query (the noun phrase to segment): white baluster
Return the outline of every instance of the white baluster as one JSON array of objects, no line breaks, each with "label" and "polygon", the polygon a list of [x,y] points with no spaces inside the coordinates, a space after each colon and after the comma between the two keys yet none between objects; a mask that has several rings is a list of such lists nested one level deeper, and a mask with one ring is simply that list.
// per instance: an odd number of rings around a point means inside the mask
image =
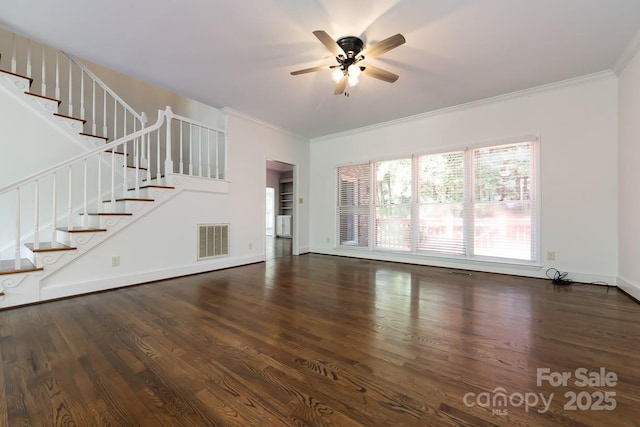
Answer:
[{"label": "white baluster", "polygon": [[42,80],[41,85],[41,95],[45,96],[47,95],[46,88],[46,61],[45,48],[46,47],[42,46],[42,55],[41,72],[42,76],[41,77]]},{"label": "white baluster", "polygon": [[96,202],[96,206],[97,212],[101,212],[102,194],[102,160],[103,152],[99,152],[101,153],[98,153],[98,158],[97,163],[98,161],[97,182],[97,189],[98,187]]},{"label": "white baluster", "polygon": [[31,52],[31,40],[27,38],[27,58],[26,71],[27,77],[31,78],[32,76]]},{"label": "white baluster", "polygon": [[111,153],[111,193],[110,200],[112,204],[110,205],[115,208],[114,202],[115,204],[115,173],[116,169],[115,164],[115,160],[117,147],[113,147]]},{"label": "white baluster", "polygon": [[16,190],[16,212],[15,247],[14,251],[15,255],[15,261],[14,263],[16,271],[21,268],[21,263],[20,240],[20,226],[21,228],[20,221],[20,186]]},{"label": "white baluster", "polygon": [[84,82],[84,74],[85,76],[84,70],[80,70],[81,75],[80,84],[80,118],[84,120],[85,118],[85,108],[84,89],[85,91]]},{"label": "white baluster", "polygon": [[52,198],[52,234],[51,241],[56,243],[57,239],[57,230],[56,232],[57,224],[57,184],[56,186],[57,178],[57,173],[53,171],[52,178],[52,192],[51,190]]},{"label": "white baluster", "polygon": [[[151,179],[151,161],[152,161],[150,152],[151,138],[151,134],[148,134],[145,141],[143,141],[143,145],[146,144],[146,154],[144,155],[148,156],[147,160],[147,164],[145,166],[147,167],[146,176],[147,184]],[[154,132],[158,132],[157,130]]]},{"label": "white baluster", "polygon": [[72,79],[72,67],[70,62],[69,65],[69,78],[68,99],[68,104],[69,102],[68,109],[68,114],[69,116],[73,116],[73,107],[72,88],[73,84]]},{"label": "white baluster", "polygon": [[72,165],[69,166],[68,181],[68,221],[67,219],[68,228],[71,229],[73,228],[73,224],[72,211],[73,207],[72,200]]},{"label": "white baluster", "polygon": [[96,82],[97,81],[93,80],[92,89],[92,128],[91,126],[92,131],[92,135],[97,135],[96,113]]},{"label": "white baluster", "polygon": [[173,173],[172,148],[172,137],[171,132],[173,116],[173,112],[169,106],[166,106],[166,139],[165,168],[165,179],[167,179],[169,173]]},{"label": "white baluster", "polygon": [[202,155],[202,127],[198,125],[198,176],[202,177],[203,164]]},{"label": "white baluster", "polygon": [[39,181],[37,178],[35,181],[35,189],[34,194],[35,198],[34,203],[34,249],[39,249],[39,234],[40,230],[39,223],[40,222],[39,217]]},{"label": "white baluster", "polygon": [[126,198],[127,188],[127,176],[128,170],[127,166],[128,150],[128,142],[127,144],[126,142],[122,145],[124,154],[123,157],[123,177],[122,190],[123,198]]},{"label": "white baluster", "polygon": [[193,126],[190,122],[189,127],[189,175],[193,177]]},{"label": "white baluster", "polygon": [[113,124],[113,136],[114,140],[118,139],[117,128],[117,101],[114,97],[114,105]]},{"label": "white baluster", "polygon": [[[106,137],[108,136],[107,117],[107,92],[105,88],[103,91],[103,134],[102,136]],[[114,135],[114,140],[116,139]]]},{"label": "white baluster", "polygon": [[[147,167],[149,163],[147,160],[147,142],[148,134],[147,136],[143,135],[141,138],[141,149],[140,153],[141,165]],[[141,113],[142,119],[141,125],[141,129],[144,129],[146,124],[146,117],[145,113]]]},{"label": "white baluster", "polygon": [[88,190],[87,163],[87,159],[84,159],[83,164],[83,187],[84,191],[83,198],[83,216],[82,221],[85,228],[88,224]]},{"label": "white baluster", "polygon": [[17,52],[16,45],[16,35],[12,33],[12,49],[11,68],[11,72],[15,74],[16,72],[17,74],[17,61],[16,56]]},{"label": "white baluster", "polygon": [[60,100],[60,78],[59,57],[59,51],[56,50],[56,55],[55,76],[55,98],[59,100]]},{"label": "white baluster", "polygon": [[211,149],[210,151],[211,146],[210,139],[210,135],[211,131],[207,129],[207,177],[211,179]]},{"label": "white baluster", "polygon": [[179,169],[179,173],[182,174],[184,173],[183,149],[183,122],[184,121],[180,120],[180,150]]},{"label": "white baluster", "polygon": [[218,154],[219,152],[219,133],[217,130],[215,133],[216,137],[215,146],[215,168],[216,172],[215,175],[216,179],[220,179],[219,166]]},{"label": "white baluster", "polygon": [[161,146],[160,137],[160,132],[158,129],[157,134],[157,142],[156,153],[157,151],[156,159],[157,163],[156,168],[156,178],[158,184],[160,182],[161,174],[161,155],[160,151]]}]

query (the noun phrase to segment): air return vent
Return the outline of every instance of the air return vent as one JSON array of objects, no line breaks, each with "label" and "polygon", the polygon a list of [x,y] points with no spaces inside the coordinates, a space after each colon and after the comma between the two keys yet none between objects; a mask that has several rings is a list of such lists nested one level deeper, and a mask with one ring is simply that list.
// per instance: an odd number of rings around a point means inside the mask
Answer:
[{"label": "air return vent", "polygon": [[229,255],[229,224],[198,224],[198,260],[221,256]]}]

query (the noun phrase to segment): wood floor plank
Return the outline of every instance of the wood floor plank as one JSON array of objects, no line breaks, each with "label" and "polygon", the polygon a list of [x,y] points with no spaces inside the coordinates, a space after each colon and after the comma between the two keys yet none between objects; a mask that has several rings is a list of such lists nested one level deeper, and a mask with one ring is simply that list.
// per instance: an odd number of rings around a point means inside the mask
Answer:
[{"label": "wood floor plank", "polygon": [[[531,426],[640,426],[640,305],[618,290],[592,285],[559,287],[546,280],[473,272],[458,275],[447,269],[317,255],[279,258],[256,264],[35,305],[0,311],[0,425],[227,426]],[[498,393],[554,395],[547,409],[541,402],[526,409],[516,401],[503,406],[477,404],[479,396],[494,397]],[[615,393],[615,410],[568,409],[565,393],[583,394],[583,400],[605,391]],[[575,385],[575,370],[583,367],[594,373],[603,368],[618,375],[616,386]],[[548,368],[553,372],[569,372],[574,376],[565,386],[537,385],[537,368]]]}]

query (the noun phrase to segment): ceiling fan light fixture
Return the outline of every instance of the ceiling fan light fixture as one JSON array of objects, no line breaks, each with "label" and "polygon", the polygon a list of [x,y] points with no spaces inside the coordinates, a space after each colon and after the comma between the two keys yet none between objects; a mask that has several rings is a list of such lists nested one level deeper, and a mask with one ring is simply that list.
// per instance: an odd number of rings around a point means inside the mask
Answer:
[{"label": "ceiling fan light fixture", "polygon": [[355,64],[351,64],[348,68],[347,70],[349,76],[355,78],[356,80],[359,76],[361,72],[361,70],[359,66]]},{"label": "ceiling fan light fixture", "polygon": [[332,77],[332,78],[336,83],[340,81],[344,76],[344,72],[341,68],[337,68],[331,73]]},{"label": "ceiling fan light fixture", "polygon": [[359,82],[359,81],[358,77],[350,74],[348,76],[348,83],[350,87],[356,86]]}]

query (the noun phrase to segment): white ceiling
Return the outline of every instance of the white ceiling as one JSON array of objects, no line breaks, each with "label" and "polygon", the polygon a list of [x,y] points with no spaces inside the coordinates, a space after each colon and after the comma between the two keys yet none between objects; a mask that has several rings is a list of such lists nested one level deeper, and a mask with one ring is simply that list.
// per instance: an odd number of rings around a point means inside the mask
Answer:
[{"label": "white ceiling", "polygon": [[[634,38],[640,26],[640,0],[248,0],[226,1],[196,0],[113,0],[94,2],[83,0],[9,0],[0,2],[0,26],[54,46],[75,55],[217,107],[227,107],[309,138],[312,138],[611,69]],[[401,76],[393,85],[364,75],[349,97],[333,95],[333,83],[329,71],[293,76],[289,72],[322,64],[335,64],[335,60],[311,32],[322,29],[335,38],[350,35],[360,36],[369,45],[401,32],[408,42],[369,62]]]}]

